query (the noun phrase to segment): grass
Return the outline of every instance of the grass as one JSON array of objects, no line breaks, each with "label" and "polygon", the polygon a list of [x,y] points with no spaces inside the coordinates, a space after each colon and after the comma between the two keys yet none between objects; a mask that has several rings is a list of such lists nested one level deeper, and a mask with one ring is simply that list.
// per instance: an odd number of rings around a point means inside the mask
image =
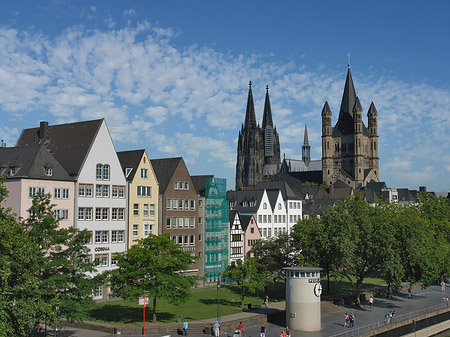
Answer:
[{"label": "grass", "polygon": [[[185,302],[178,304],[172,304],[164,299],[157,299],[157,317],[158,323],[165,323],[176,322],[179,314],[181,320],[187,319],[189,321],[204,319],[215,318],[217,314],[217,288],[208,288],[196,289],[192,291],[192,296]],[[123,325],[138,325],[142,323],[143,308],[137,304],[137,299],[133,301],[127,300],[119,300],[97,303],[95,308],[90,311],[88,320],[104,323]],[[223,286],[220,290],[220,315],[223,316],[241,312],[240,303],[240,294],[238,289],[233,286]],[[327,280],[325,276],[321,281],[323,287],[324,295],[348,292],[352,290],[350,283],[345,279],[339,279],[330,277],[330,294],[327,293]],[[269,284],[268,291],[270,301],[281,301],[285,299],[285,283]],[[254,308],[262,305],[265,292],[261,292],[254,294],[246,294],[245,299],[245,308],[250,302]],[[369,288],[386,284],[383,280],[378,278],[366,278],[362,288]],[[151,321],[152,317],[152,304],[146,306],[146,321]]]}]

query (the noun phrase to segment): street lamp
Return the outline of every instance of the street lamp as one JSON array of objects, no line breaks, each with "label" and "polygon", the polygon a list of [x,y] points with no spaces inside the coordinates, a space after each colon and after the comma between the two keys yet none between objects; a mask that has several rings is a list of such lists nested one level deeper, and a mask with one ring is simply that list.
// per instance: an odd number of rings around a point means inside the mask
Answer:
[{"label": "street lamp", "polygon": [[56,305],[56,316],[57,320],[55,330],[55,337],[57,337],[58,333],[58,329],[59,317],[59,305]]},{"label": "street lamp", "polygon": [[220,317],[220,289],[221,283],[220,285],[220,280],[218,280],[217,283],[217,321],[219,321]]}]

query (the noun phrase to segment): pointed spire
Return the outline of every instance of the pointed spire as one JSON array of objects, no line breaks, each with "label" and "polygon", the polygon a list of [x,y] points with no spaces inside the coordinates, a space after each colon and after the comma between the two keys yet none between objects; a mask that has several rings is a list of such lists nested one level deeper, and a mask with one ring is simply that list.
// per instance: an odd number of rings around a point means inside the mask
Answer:
[{"label": "pointed spire", "polygon": [[377,110],[373,102],[371,102],[371,104],[369,108],[367,116],[377,116]]},{"label": "pointed spire", "polygon": [[345,84],[344,89],[340,111],[339,118],[340,119],[343,114],[346,113],[352,115],[352,111],[355,104],[356,98],[356,94],[352,78],[351,72],[349,66],[348,70]]},{"label": "pointed spire", "polygon": [[250,80],[249,82],[249,89],[247,105],[245,121],[245,128],[255,128],[256,126],[256,121],[254,105],[252,93],[252,84]]},{"label": "pointed spire", "polygon": [[269,88],[267,84],[266,89],[266,93],[264,109],[262,125],[263,130],[266,126],[271,126],[273,129],[273,123],[271,109],[269,95]]},{"label": "pointed spire", "polygon": [[309,146],[308,133],[307,128],[307,124],[305,119],[304,139],[304,146]]},{"label": "pointed spire", "polygon": [[358,111],[363,111],[361,104],[359,100],[359,97],[356,97],[356,100],[354,106],[352,110],[353,112]]},{"label": "pointed spire", "polygon": [[331,115],[332,113],[327,101],[326,101],[322,110],[322,111],[321,115],[323,116],[327,115]]}]

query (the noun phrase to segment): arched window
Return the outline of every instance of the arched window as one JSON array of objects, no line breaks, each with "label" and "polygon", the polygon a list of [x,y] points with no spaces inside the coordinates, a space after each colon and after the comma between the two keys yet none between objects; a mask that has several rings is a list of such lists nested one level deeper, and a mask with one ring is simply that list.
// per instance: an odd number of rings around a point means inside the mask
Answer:
[{"label": "arched window", "polygon": [[110,166],[107,164],[106,163],[103,167],[103,180],[109,180],[110,174]]},{"label": "arched window", "polygon": [[102,180],[102,176],[103,166],[102,164],[97,164],[96,169],[96,179],[98,180]]},{"label": "arched window", "polygon": [[263,205],[263,209],[267,209],[267,204],[265,202]]}]

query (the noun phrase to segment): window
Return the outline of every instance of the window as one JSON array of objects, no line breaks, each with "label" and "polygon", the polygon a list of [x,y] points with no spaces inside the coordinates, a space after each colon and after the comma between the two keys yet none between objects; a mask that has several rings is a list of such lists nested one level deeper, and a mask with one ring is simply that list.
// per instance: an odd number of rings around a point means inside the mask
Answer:
[{"label": "window", "polygon": [[203,202],[200,198],[198,202],[199,207],[202,207],[202,204]]},{"label": "window", "polygon": [[271,223],[271,215],[268,215],[268,223]]},{"label": "window", "polygon": [[178,182],[176,181],[174,181],[174,189],[178,189]]},{"label": "window", "polygon": [[235,242],[237,241],[241,241],[241,235],[239,234],[232,234],[231,239],[231,241]]},{"label": "window", "polygon": [[187,210],[189,209],[189,201],[190,200],[186,199],[184,201],[184,209]]},{"label": "window", "polygon": [[144,224],[144,237],[148,237],[149,235],[149,224]]},{"label": "window", "polygon": [[112,186],[112,197],[114,198],[118,198],[118,187],[116,186]]},{"label": "window", "polygon": [[108,254],[96,254],[95,256],[95,260],[94,260],[96,265],[103,266],[108,266],[108,260],[109,258]]},{"label": "window", "polygon": [[179,189],[183,189],[183,182],[179,182]]},{"label": "window", "polygon": [[155,204],[150,204],[150,216],[155,216]]},{"label": "window", "polygon": [[95,243],[101,243],[101,231],[96,231],[95,234]]},{"label": "window", "polygon": [[267,215],[264,214],[263,217],[263,223],[267,223]]},{"label": "window", "polygon": [[109,197],[109,185],[103,185],[102,192],[102,197]]},{"label": "window", "polygon": [[29,187],[29,197],[32,198],[38,195],[44,195],[45,193],[45,188],[43,187]]},{"label": "window", "polygon": [[185,190],[189,190],[189,183],[187,182],[184,183],[184,188]]},{"label": "window", "polygon": [[114,220],[124,220],[124,216],[125,210],[124,208],[112,208],[112,212],[111,219]]},{"label": "window", "polygon": [[108,220],[109,216],[109,208],[96,208],[95,210],[96,212],[95,219],[98,220]]},{"label": "window", "polygon": [[281,207],[281,203],[278,204],[278,209],[281,210],[282,206]]},{"label": "window", "polygon": [[108,243],[109,232],[107,231],[103,231],[102,234],[102,243]]},{"label": "window", "polygon": [[263,205],[263,209],[267,209],[267,203],[264,203]]},{"label": "window", "polygon": [[96,167],[96,179],[99,180],[109,180],[110,178],[110,166],[107,164],[97,164]]},{"label": "window", "polygon": [[102,185],[96,185],[96,197],[102,197]]},{"label": "window", "polygon": [[103,165],[99,164],[97,164],[96,167],[96,179],[98,180],[102,180],[102,175],[103,177],[102,173]]},{"label": "window", "polygon": [[78,220],[92,220],[92,208],[85,208],[82,207],[78,208]]},{"label": "window", "polygon": [[195,228],[195,219],[194,217],[190,217],[189,221],[190,223],[190,228]]},{"label": "window", "polygon": [[53,212],[55,218],[57,219],[64,220],[68,220],[68,209],[54,209]]},{"label": "window", "polygon": [[134,204],[133,207],[133,215],[135,216],[139,216],[139,204]]},{"label": "window", "polygon": [[147,204],[143,204],[143,215],[144,217],[148,217],[149,215],[149,205]]},{"label": "window", "polygon": [[190,244],[191,246],[195,245],[195,240],[194,235],[190,235]]},{"label": "window", "polygon": [[46,176],[53,176],[53,168],[49,167],[47,167],[46,166],[45,171]]},{"label": "window", "polygon": [[69,189],[67,188],[54,188],[54,192],[53,197],[56,199],[68,199],[69,197]]},{"label": "window", "polygon": [[111,232],[111,243],[119,243],[124,242],[124,231],[114,230],[112,231]]},{"label": "window", "polygon": [[149,186],[137,186],[137,194],[138,196],[147,197],[151,197],[151,187]]},{"label": "window", "polygon": [[104,164],[103,171],[103,180],[109,180],[110,168],[110,166],[106,164],[105,166]]},{"label": "window", "polygon": [[132,168],[127,168],[126,167],[125,172],[126,177],[128,177],[131,172],[132,172]]},{"label": "window", "polygon": [[169,217],[167,217],[166,220],[166,228],[169,229],[171,228],[172,224],[171,218]]},{"label": "window", "polygon": [[199,234],[198,238],[200,238],[197,240],[202,241],[202,234]]},{"label": "window", "polygon": [[99,286],[95,288],[94,293],[94,297],[99,298],[97,297],[102,297],[103,295],[103,286]]},{"label": "window", "polygon": [[190,202],[190,208],[191,210],[195,210],[195,200],[191,199]]},{"label": "window", "polygon": [[114,255],[112,255],[111,258],[111,263],[112,267],[113,265],[117,265],[117,257]]},{"label": "window", "polygon": [[138,229],[139,225],[137,224],[133,224],[133,237],[137,237],[138,235]]},{"label": "window", "polygon": [[85,185],[81,185],[81,184],[79,185],[78,194],[80,196],[85,196]]},{"label": "window", "polygon": [[258,218],[259,221],[257,222],[262,223],[262,217],[261,213],[258,217]]},{"label": "window", "polygon": [[266,237],[267,235],[267,230],[265,227],[263,230],[263,237]]},{"label": "window", "polygon": [[184,224],[184,218],[178,218],[178,220],[177,220],[179,228],[182,228]]},{"label": "window", "polygon": [[189,245],[189,237],[190,236],[186,235],[184,237],[184,245]]},{"label": "window", "polygon": [[148,179],[148,169],[143,169],[145,168],[141,169],[141,179]]},{"label": "window", "polygon": [[117,243],[117,231],[113,230],[111,233],[111,243]]},{"label": "window", "polygon": [[170,210],[172,207],[172,199],[167,199],[166,202],[166,209]]},{"label": "window", "polygon": [[202,224],[202,217],[199,217],[199,222],[197,223]]},{"label": "window", "polygon": [[271,232],[271,228],[268,228],[268,236],[271,237],[272,233]]},{"label": "window", "polygon": [[183,210],[183,199],[179,199],[178,202],[178,206],[179,210]]},{"label": "window", "polygon": [[232,247],[231,255],[240,255],[242,252],[242,247]]},{"label": "window", "polygon": [[118,242],[123,243],[124,241],[124,231],[118,231]]},{"label": "window", "polygon": [[251,234],[254,234],[254,229],[253,226],[250,230]]}]

